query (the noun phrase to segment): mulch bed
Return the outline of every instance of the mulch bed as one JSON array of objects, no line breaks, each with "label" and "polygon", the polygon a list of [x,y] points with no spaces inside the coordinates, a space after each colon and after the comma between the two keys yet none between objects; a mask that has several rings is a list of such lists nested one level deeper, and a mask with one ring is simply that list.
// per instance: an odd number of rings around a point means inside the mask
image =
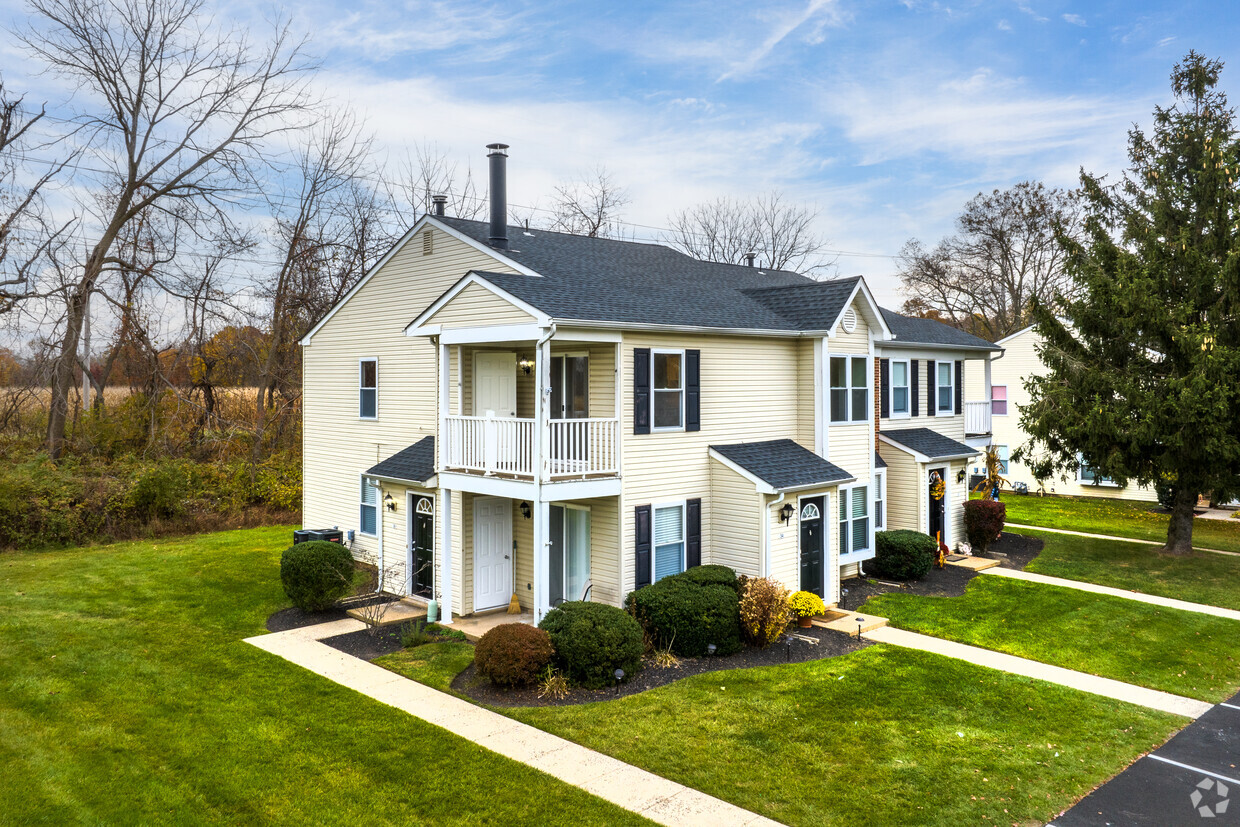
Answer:
[{"label": "mulch bed", "polygon": [[347,654],[368,661],[403,650],[401,642],[402,630],[405,624],[401,623],[375,628],[369,628],[324,639],[320,642]]},{"label": "mulch bed", "polygon": [[621,684],[618,691],[615,687],[598,690],[572,688],[566,697],[559,699],[538,697],[539,688],[499,689],[478,674],[473,663],[458,675],[450,685],[453,690],[483,704],[500,707],[551,706],[566,706],[614,699],[650,690],[693,675],[716,671],[806,662],[839,656],[870,646],[870,641],[815,627],[811,629],[795,629],[796,633],[817,639],[817,645],[787,638],[765,649],[747,648],[731,656],[682,658],[678,667],[658,667],[648,662],[641,672]]},{"label": "mulch bed", "polygon": [[[844,581],[842,585],[848,592],[843,596],[842,607],[855,611],[870,598],[884,593],[894,592],[936,597],[953,597],[963,595],[968,583],[979,573],[957,566],[949,565],[942,569],[933,568],[923,580],[900,583],[883,581],[873,577],[856,578]],[[1039,554],[1043,546],[1043,540],[1017,534],[1003,533],[998,541],[991,545],[987,552],[998,552],[994,556],[1003,568],[1023,569]]]}]

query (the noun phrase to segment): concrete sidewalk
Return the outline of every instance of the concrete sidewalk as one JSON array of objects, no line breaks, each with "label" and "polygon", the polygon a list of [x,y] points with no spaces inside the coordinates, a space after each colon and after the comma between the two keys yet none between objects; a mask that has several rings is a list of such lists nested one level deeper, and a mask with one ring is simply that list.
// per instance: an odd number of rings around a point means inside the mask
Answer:
[{"label": "concrete sidewalk", "polygon": [[[1012,523],[1006,523],[1004,529],[1025,529],[1044,532],[1091,538],[1158,546],[1165,545],[1160,541],[1154,541],[1109,535],[1090,533],[1031,525]],[[1240,557],[1240,552],[1236,552],[1205,548],[1194,547],[1194,550],[1231,556]]]},{"label": "concrete sidewalk", "polygon": [[887,626],[864,633],[865,638],[878,642],[935,653],[994,669],[1058,684],[1079,690],[1195,719],[1212,708],[1210,703],[1133,685],[986,649]]},{"label": "concrete sidewalk", "polygon": [[1240,620],[1240,611],[1111,587],[1103,586],[1087,582],[1067,579],[1007,568],[992,568],[982,573],[1030,582],[1067,588],[1116,597],[1157,606],[1204,614],[1234,620]]},{"label": "concrete sidewalk", "polygon": [[778,823],[713,797],[416,682],[323,644],[321,639],[362,629],[366,625],[356,620],[344,620],[249,638],[244,641],[369,697],[396,708],[504,756],[534,768],[663,825],[699,824],[720,827],[747,825],[774,825]]}]

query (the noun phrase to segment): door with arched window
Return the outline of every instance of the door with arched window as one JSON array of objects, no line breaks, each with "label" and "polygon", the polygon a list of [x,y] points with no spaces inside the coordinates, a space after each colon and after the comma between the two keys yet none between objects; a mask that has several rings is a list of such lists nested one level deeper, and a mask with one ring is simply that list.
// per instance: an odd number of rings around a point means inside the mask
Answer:
[{"label": "door with arched window", "polygon": [[823,514],[825,503],[823,496],[802,499],[799,518],[800,532],[800,589],[824,597],[825,524]]},{"label": "door with arched window", "polygon": [[433,551],[434,533],[434,503],[432,497],[415,495],[410,498],[413,504],[410,514],[409,546],[407,559],[409,588],[409,594],[429,599],[433,597],[434,571]]}]

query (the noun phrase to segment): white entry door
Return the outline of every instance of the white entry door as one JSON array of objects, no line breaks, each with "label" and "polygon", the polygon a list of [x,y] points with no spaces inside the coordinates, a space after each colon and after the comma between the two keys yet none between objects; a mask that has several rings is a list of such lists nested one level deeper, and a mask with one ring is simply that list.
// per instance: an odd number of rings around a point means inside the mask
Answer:
[{"label": "white entry door", "polygon": [[480,611],[507,605],[513,593],[512,550],[512,518],[511,499],[476,496],[474,500],[474,530],[473,534],[474,556],[473,576],[474,582],[474,611]]},{"label": "white entry door", "polygon": [[479,416],[487,416],[490,411],[496,417],[516,417],[516,354],[512,352],[484,352],[475,353],[474,406],[474,415]]}]

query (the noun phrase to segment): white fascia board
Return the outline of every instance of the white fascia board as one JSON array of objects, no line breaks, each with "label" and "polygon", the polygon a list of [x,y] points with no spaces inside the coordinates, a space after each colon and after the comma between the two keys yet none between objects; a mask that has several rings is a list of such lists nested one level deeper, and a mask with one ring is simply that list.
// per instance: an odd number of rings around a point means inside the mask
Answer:
[{"label": "white fascia board", "polygon": [[919,350],[936,353],[949,353],[956,357],[967,359],[983,359],[989,354],[1004,350],[1001,348],[982,346],[937,344],[913,342],[905,340],[894,339],[878,341],[875,345],[878,350],[888,349],[895,350]]},{"label": "white fascia board", "polygon": [[871,329],[875,321],[882,332],[881,340],[888,340],[893,339],[894,335],[888,326],[882,314],[882,310],[863,277],[861,277],[858,284],[849,300],[850,305],[857,294],[862,294],[864,297],[873,317]]},{"label": "white fascia board", "polygon": [[557,502],[604,497],[619,496],[622,489],[622,480],[618,477],[594,479],[553,481],[541,484],[541,496],[544,501]]},{"label": "white fascia board", "polygon": [[379,480],[383,482],[407,487],[411,486],[426,490],[432,490],[437,488],[437,475],[433,474],[425,481],[412,480],[395,477],[371,474],[365,475],[370,479]]},{"label": "white fascia board", "polygon": [[617,330],[610,330],[567,327],[557,322],[557,329],[551,341],[561,342],[566,341],[612,343],[618,343],[622,341],[623,337],[621,332]]},{"label": "white fascia board", "polygon": [[1033,330],[1034,325],[1030,324],[1023,328],[1002,338],[995,342],[996,345],[1001,345],[1014,339],[1029,331]]},{"label": "white fascia board", "polygon": [[[438,332],[439,342],[446,345],[473,344],[480,344],[500,342],[517,342],[536,341],[545,333],[545,328],[534,323],[524,324],[453,328],[442,329]],[[407,335],[437,335],[430,333],[411,331]],[[437,328],[440,326],[430,326],[430,328]]]},{"label": "white fascia board", "polygon": [[546,328],[550,323],[549,317],[540,310],[496,286],[487,280],[475,270],[471,270],[420,313],[404,330],[407,336],[428,335],[417,331],[424,327],[427,321],[470,285],[477,285],[535,318],[537,324]]},{"label": "white fascia board", "polygon": [[439,471],[438,476],[439,484],[441,488],[489,496],[495,496],[513,499],[533,499],[534,485],[532,481],[518,480],[447,471]]},{"label": "white fascia board", "polygon": [[709,452],[709,456],[754,484],[757,493],[773,495],[779,493],[774,487],[738,464],[711,448]]}]

